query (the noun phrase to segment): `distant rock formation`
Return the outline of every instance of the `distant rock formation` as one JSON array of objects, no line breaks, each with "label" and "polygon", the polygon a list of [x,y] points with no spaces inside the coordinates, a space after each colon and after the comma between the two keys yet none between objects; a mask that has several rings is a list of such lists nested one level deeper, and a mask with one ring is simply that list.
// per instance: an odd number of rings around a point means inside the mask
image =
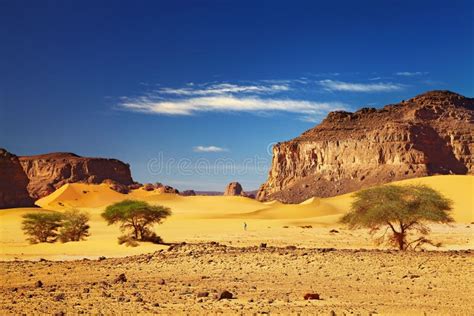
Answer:
[{"label": "distant rock formation", "polygon": [[180,195],[185,196],[196,196],[196,192],[193,190],[184,190],[186,191],[182,191],[180,194]]},{"label": "distant rock formation", "polygon": [[150,183],[144,184],[142,187],[142,189],[148,191],[152,191],[156,190],[159,193],[166,193],[179,194],[179,190],[167,185],[162,185],[164,184],[158,182],[154,184]]},{"label": "distant rock formation", "polygon": [[34,201],[29,195],[27,190],[28,178],[24,172],[17,156],[10,153],[4,149],[0,148],[0,208],[25,207],[32,206],[34,205]]},{"label": "distant rock formation", "polygon": [[170,186],[166,185],[163,186],[157,189],[158,192],[161,193],[162,193],[179,194],[179,190]]},{"label": "distant rock formation", "polygon": [[232,182],[227,185],[227,186],[224,193],[225,196],[240,196],[244,194],[241,184],[237,182]]},{"label": "distant rock formation", "polygon": [[67,183],[73,183],[78,182],[94,184],[99,184],[105,181],[115,184],[116,189],[122,190],[119,185],[127,186],[134,183],[130,171],[129,165],[115,159],[95,158],[82,157],[71,153],[52,153],[42,155],[18,157],[24,171],[29,180],[27,188],[29,193],[32,198],[37,199],[45,196],[53,192],[58,188]]},{"label": "distant rock formation", "polygon": [[261,186],[257,195],[258,200],[270,200],[275,199],[289,203],[301,202],[313,196],[328,197],[398,180],[440,174],[474,174],[474,100],[449,91],[431,91],[394,105],[388,105],[380,109],[370,108],[363,108],[354,113],[340,111],[332,112],[318,125],[292,140],[275,145],[273,149],[273,161],[267,182]]}]

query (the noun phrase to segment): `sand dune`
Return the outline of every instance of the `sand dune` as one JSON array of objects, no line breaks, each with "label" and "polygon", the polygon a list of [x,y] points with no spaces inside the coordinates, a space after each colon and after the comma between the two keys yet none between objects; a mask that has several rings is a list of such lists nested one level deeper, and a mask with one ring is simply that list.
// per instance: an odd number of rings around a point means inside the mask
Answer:
[{"label": "sand dune", "polygon": [[[160,204],[171,208],[175,214],[185,215],[195,218],[227,218],[285,219],[307,218],[340,214],[344,214],[349,210],[352,199],[352,193],[328,198],[312,198],[299,204],[285,204],[275,201],[262,203],[258,201],[242,197],[224,196],[191,196],[185,197],[173,194],[161,194],[156,191],[134,190],[125,195],[112,190],[106,184],[96,185],[91,185],[77,183],[65,185],[50,195],[37,201],[36,204],[44,209],[61,210],[73,207],[80,208],[99,208],[126,199],[137,199],[147,201],[154,204]],[[474,193],[474,176],[449,175],[451,176],[436,176],[393,182],[397,184],[426,184],[441,192],[446,196],[453,200],[454,204],[452,215],[457,222],[474,222]]]},{"label": "sand dune", "polygon": [[[253,245],[262,242],[284,245],[296,244],[300,246],[354,248],[374,248],[373,244],[366,231],[349,231],[337,223],[340,216],[349,210],[352,199],[352,193],[329,198],[312,198],[300,204],[285,204],[275,201],[263,203],[249,198],[228,196],[192,196],[186,197],[173,194],[161,194],[156,191],[134,190],[128,194],[121,194],[112,190],[106,185],[91,185],[75,183],[65,185],[50,195],[36,202],[41,208],[6,209],[0,211],[0,257],[4,259],[45,257],[50,258],[64,258],[110,256],[121,256],[153,251],[161,247],[156,245],[146,244],[133,248],[117,245],[117,237],[121,234],[118,226],[107,226],[100,214],[107,205],[126,199],[138,199],[170,207],[173,214],[164,224],[156,227],[157,232],[168,242],[179,242],[218,241],[241,245]],[[63,244],[59,243],[53,244],[29,245],[21,229],[22,214],[34,211],[55,210],[62,211],[71,208],[76,208],[87,211],[91,217],[91,236],[85,241]],[[440,191],[454,201],[453,218],[460,223],[472,223],[474,219],[474,176],[436,176],[396,182],[400,184],[409,183],[421,183],[426,184]],[[457,224],[453,229],[435,225],[434,235],[442,239],[446,245],[444,249],[459,249],[474,248],[473,228],[464,224]],[[336,235],[328,233],[334,227],[342,233]],[[248,226],[247,232],[242,228],[245,221]],[[301,226],[312,226],[312,229],[302,229]]]}]

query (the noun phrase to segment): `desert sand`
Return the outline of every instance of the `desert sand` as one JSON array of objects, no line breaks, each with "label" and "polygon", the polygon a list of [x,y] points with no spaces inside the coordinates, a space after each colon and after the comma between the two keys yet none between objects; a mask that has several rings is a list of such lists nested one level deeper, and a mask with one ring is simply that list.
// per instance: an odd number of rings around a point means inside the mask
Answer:
[{"label": "desert sand", "polygon": [[[36,203],[42,207],[0,210],[0,314],[115,314],[119,309],[122,314],[148,313],[171,314],[259,314],[348,315],[352,314],[423,315],[473,315],[474,305],[470,297],[474,290],[474,247],[474,196],[474,176],[437,176],[404,181],[400,183],[425,183],[439,190],[454,201],[453,217],[457,221],[451,225],[431,225],[431,239],[443,242],[443,247],[428,249],[437,251],[404,253],[375,246],[367,230],[350,230],[338,223],[338,219],[350,208],[351,194],[322,199],[313,198],[299,204],[285,204],[275,201],[264,203],[244,197],[222,196],[183,196],[136,190],[127,195],[115,192],[105,185],[68,184]],[[100,215],[105,206],[127,198],[138,199],[170,207],[174,214],[155,230],[170,246],[141,243],[137,248],[117,244],[117,237],[121,234],[118,226],[108,226]],[[33,211],[64,210],[70,208],[85,210],[90,214],[91,236],[80,242],[29,245],[21,229],[21,215]],[[318,293],[321,299],[307,301],[302,297],[307,293]],[[223,290],[229,290],[235,299],[217,299]],[[123,272],[126,282],[114,281]]]},{"label": "desert sand", "polygon": [[[42,258],[53,260],[80,259],[85,257],[93,259],[101,256],[116,257],[152,252],[166,247],[143,242],[139,247],[128,247],[117,244],[117,237],[121,234],[118,226],[108,226],[100,215],[107,205],[125,199],[139,199],[170,207],[173,213],[162,225],[156,226],[156,231],[168,243],[215,241],[237,246],[250,246],[264,242],[277,246],[295,245],[302,247],[329,247],[349,249],[367,248],[372,250],[375,246],[366,230],[349,230],[336,222],[349,209],[351,200],[351,193],[330,198],[313,198],[299,204],[285,204],[275,201],[263,203],[249,198],[230,196],[191,196],[187,197],[171,194],[159,194],[154,191],[136,190],[126,195],[115,192],[106,185],[95,185],[74,183],[65,185],[50,195],[36,202],[41,208],[4,209],[0,211],[0,260],[27,259],[35,260]],[[474,195],[468,193],[474,191],[474,176],[453,176],[428,177],[402,181],[398,183],[425,183],[439,190],[454,201],[452,215],[457,222],[449,226],[443,225],[432,225],[432,239],[443,242],[442,250],[470,249],[474,248],[474,219]],[[22,215],[32,211],[56,210],[61,211],[70,208],[76,208],[87,211],[91,217],[91,236],[84,241],[79,242],[29,245],[21,229]],[[247,232],[243,228],[244,221],[248,225]],[[331,229],[336,229],[339,233],[331,233]]]}]

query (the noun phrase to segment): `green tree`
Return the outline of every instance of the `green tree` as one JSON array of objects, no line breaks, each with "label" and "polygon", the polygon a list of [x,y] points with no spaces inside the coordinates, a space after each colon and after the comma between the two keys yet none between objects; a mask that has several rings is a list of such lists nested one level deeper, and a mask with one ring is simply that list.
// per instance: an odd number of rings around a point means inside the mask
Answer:
[{"label": "green tree", "polygon": [[372,235],[382,230],[382,235],[375,239],[376,243],[380,244],[384,242],[397,247],[401,250],[415,249],[426,243],[437,246],[441,244],[435,244],[425,237],[430,231],[427,222],[441,223],[448,223],[454,221],[448,213],[452,208],[452,201],[444,197],[437,191],[425,185],[385,185],[360,191],[355,193],[350,212],[341,218],[341,222],[349,225],[350,228],[369,228]]},{"label": "green tree", "polygon": [[58,230],[61,226],[63,217],[61,213],[57,212],[47,211],[42,212],[28,213],[23,216],[22,227],[23,230],[26,235],[30,237],[26,238],[32,243],[51,242],[55,242],[57,238],[58,234]]},{"label": "green tree", "polygon": [[119,240],[125,242],[129,236],[134,240],[159,242],[161,239],[153,233],[151,229],[154,224],[161,224],[163,219],[171,215],[170,209],[159,205],[153,206],[143,201],[131,200],[125,200],[108,206],[102,214],[103,218],[110,224],[120,223],[120,227],[123,232],[130,231],[130,235],[120,237]]},{"label": "green tree", "polygon": [[88,224],[89,219],[90,219],[88,214],[75,209],[66,211],[63,215],[63,221],[61,227],[59,231],[59,239],[63,242],[75,241],[79,241],[84,239],[89,236],[89,230],[90,226]]}]

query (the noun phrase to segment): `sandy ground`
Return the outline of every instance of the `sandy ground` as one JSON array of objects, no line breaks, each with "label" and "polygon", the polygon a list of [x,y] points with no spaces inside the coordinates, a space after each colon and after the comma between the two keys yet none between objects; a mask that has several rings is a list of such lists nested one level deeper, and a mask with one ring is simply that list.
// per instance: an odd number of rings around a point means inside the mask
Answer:
[{"label": "sandy ground", "polygon": [[[135,248],[118,245],[117,238],[121,233],[117,226],[108,226],[100,215],[107,205],[127,198],[144,200],[154,204],[160,204],[171,208],[173,215],[162,225],[156,226],[156,232],[167,242],[199,242],[216,241],[236,246],[249,246],[265,242],[278,246],[294,245],[305,247],[330,247],[347,249],[374,248],[372,241],[366,230],[349,231],[338,223],[338,219],[350,208],[351,194],[323,199],[310,199],[300,204],[287,205],[276,202],[262,203],[245,197],[213,196],[202,196],[184,197],[172,194],[158,194],[154,191],[134,190],[131,194],[125,195],[113,191],[106,185],[69,184],[37,202],[43,208],[10,209],[0,210],[0,260],[28,259],[33,260],[41,258],[52,260],[81,259],[85,257],[92,259],[102,256],[119,257],[153,252],[166,247],[145,243]],[[438,176],[402,181],[402,183],[425,183],[439,190],[454,201],[453,217],[458,222],[450,226],[440,225],[432,225],[432,240],[445,244],[440,250],[474,248],[474,203],[474,176]],[[90,237],[80,242],[29,245],[21,228],[22,215],[31,212],[43,212],[47,209],[61,211],[71,208],[76,208],[90,213]],[[243,230],[244,221],[249,226],[247,231]],[[333,229],[337,229],[338,233],[329,233]]]},{"label": "sandy ground", "polygon": [[[115,259],[50,262],[1,262],[0,315],[21,314],[118,314],[200,314],[204,315],[227,314],[238,314],[361,315],[474,315],[474,302],[471,297],[474,290],[474,256],[472,251],[430,252],[408,252],[365,250],[347,250],[287,248],[232,247],[215,244],[177,246],[151,254]],[[306,293],[318,293],[321,299],[308,301],[303,298]],[[223,290],[232,292],[234,299],[217,299]],[[126,281],[115,281],[121,273],[125,273]],[[37,281],[42,281],[42,288],[37,285]]]},{"label": "sandy ground", "polygon": [[[377,249],[366,230],[350,230],[338,223],[339,218],[349,209],[352,198],[350,194],[324,199],[313,198],[300,204],[287,205],[276,202],[263,203],[243,197],[205,196],[188,197],[137,190],[127,195],[120,194],[103,185],[70,184],[64,186],[49,196],[38,201],[40,208],[0,209],[0,315],[73,314],[199,314],[235,314],[368,315],[380,314],[397,315],[474,315],[474,255],[474,181],[474,176],[436,176],[406,181],[402,183],[425,183],[440,191],[455,202],[452,214],[456,221],[451,225],[431,225],[431,240],[443,243],[443,247],[424,252],[402,252]],[[174,214],[154,230],[167,242],[181,245],[170,247],[142,242],[137,248],[117,244],[117,237],[122,234],[117,226],[108,226],[100,215],[106,206],[126,198],[138,199],[170,207]],[[72,208],[77,208],[90,214],[90,237],[80,242],[29,245],[21,229],[22,216],[30,212],[63,211]],[[231,291],[235,299],[217,299],[223,290]],[[308,301],[303,298],[306,293],[318,293],[321,299]],[[126,282],[114,282],[122,272],[126,277]]]}]

